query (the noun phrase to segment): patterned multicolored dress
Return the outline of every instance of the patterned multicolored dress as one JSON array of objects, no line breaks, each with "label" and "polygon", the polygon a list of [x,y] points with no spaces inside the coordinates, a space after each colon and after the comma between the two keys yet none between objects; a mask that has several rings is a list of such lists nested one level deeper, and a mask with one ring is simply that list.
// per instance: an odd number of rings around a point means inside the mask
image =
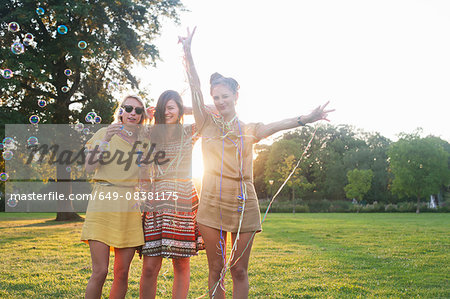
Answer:
[{"label": "patterned multicolored dress", "polygon": [[156,150],[165,152],[164,164],[160,165],[153,163],[149,169],[151,181],[148,192],[152,198],[146,202],[143,215],[143,226],[145,243],[142,248],[142,254],[148,256],[159,256],[171,258],[183,258],[197,255],[199,250],[204,249],[203,241],[199,232],[196,219],[199,201],[197,193],[192,180],[192,148],[196,140],[198,139],[194,125],[180,125],[175,129],[176,133],[166,134],[160,133],[171,126],[167,125],[160,132],[159,136],[176,136],[172,139],[168,138],[162,141],[156,135],[154,129],[150,136],[151,143],[156,145]]}]

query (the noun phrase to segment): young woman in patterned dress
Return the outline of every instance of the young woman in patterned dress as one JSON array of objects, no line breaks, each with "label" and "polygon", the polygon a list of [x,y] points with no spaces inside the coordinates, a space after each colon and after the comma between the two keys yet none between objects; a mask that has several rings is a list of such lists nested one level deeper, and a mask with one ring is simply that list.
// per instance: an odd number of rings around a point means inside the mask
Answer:
[{"label": "young woman in patterned dress", "polygon": [[143,221],[145,243],[142,248],[143,260],[143,267],[140,285],[140,298],[156,298],[157,280],[163,257],[171,258],[174,270],[174,277],[172,298],[186,298],[189,290],[190,274],[190,257],[198,254],[198,250],[203,249],[203,242],[199,233],[196,218],[198,203],[198,196],[191,178],[191,155],[194,142],[198,139],[195,133],[195,125],[185,125],[181,123],[184,111],[182,100],[177,92],[169,90],[161,94],[155,109],[155,126],[151,127],[149,135],[151,144],[156,145],[155,151],[164,151],[167,162],[162,165],[152,164],[150,168],[145,170],[151,179],[148,191],[154,199],[147,202],[144,210]]}]

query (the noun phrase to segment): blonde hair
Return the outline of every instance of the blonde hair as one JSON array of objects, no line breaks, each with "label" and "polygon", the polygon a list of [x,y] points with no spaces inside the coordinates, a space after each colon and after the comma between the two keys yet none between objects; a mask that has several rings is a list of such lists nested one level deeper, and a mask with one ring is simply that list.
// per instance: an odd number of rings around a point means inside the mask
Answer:
[{"label": "blonde hair", "polygon": [[136,100],[142,104],[144,110],[142,114],[141,113],[141,118],[139,124],[146,124],[148,121],[148,116],[147,114],[145,102],[137,95],[126,95],[123,99],[119,104],[114,114],[114,121],[117,122],[122,122],[122,117],[120,114],[120,110],[127,99],[131,98]]}]

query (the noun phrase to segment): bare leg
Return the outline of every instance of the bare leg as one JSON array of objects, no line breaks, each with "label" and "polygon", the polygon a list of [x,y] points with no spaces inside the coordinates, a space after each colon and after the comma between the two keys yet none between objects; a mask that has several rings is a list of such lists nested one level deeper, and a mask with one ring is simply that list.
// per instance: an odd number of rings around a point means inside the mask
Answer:
[{"label": "bare leg", "polygon": [[222,270],[224,266],[224,258],[226,258],[226,232],[222,232],[223,241],[221,245],[220,230],[219,230],[206,226],[199,224],[199,229],[204,241],[205,245],[208,262],[209,270],[208,285],[210,297],[212,297],[214,292],[214,298],[218,299],[225,298],[225,292],[221,289],[220,284],[218,287],[217,285],[220,281],[220,277]]},{"label": "bare leg", "polygon": [[136,248],[115,248],[114,273],[114,278],[111,289],[110,294],[110,299],[120,298],[124,298],[127,291],[128,285],[128,274],[130,265],[135,253]]},{"label": "bare leg", "polygon": [[90,240],[89,243],[90,250],[92,263],[92,274],[87,285],[86,289],[85,298],[87,299],[96,298],[101,298],[102,290],[108,272],[109,258],[109,253],[110,249],[108,245],[98,241]]},{"label": "bare leg", "polygon": [[[247,232],[245,233],[240,233],[239,238],[237,242],[237,247],[230,265],[233,265],[230,270],[232,276],[233,284],[233,299],[248,298],[249,287],[248,276],[248,266],[250,254],[254,236],[252,232]],[[232,243],[234,244],[236,237],[237,233],[232,233]],[[248,247],[246,247],[248,243]]]},{"label": "bare leg", "polygon": [[190,277],[190,258],[173,258],[172,261],[174,269],[174,279],[172,291],[172,298],[178,299],[178,298],[182,299],[186,299],[189,291]]},{"label": "bare leg", "polygon": [[143,266],[141,278],[140,283],[140,299],[148,298],[152,299],[156,297],[157,285],[157,280],[159,272],[161,267],[162,261],[162,257],[160,256],[153,257],[144,255],[143,262]]}]

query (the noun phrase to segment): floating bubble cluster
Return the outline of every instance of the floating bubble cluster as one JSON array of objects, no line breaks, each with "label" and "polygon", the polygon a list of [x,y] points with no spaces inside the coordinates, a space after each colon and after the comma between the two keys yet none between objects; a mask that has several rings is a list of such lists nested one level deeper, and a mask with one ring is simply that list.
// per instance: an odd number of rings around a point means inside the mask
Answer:
[{"label": "floating bubble cluster", "polygon": [[64,72],[65,75],[67,76],[71,76],[72,75],[72,71],[70,69],[66,69]]},{"label": "floating bubble cluster", "polygon": [[38,7],[36,10],[36,13],[40,16],[42,16],[45,12],[45,11],[42,7]]},{"label": "floating bubble cluster", "polygon": [[57,32],[62,35],[67,34],[68,30],[67,26],[63,25],[59,25],[57,29]]},{"label": "floating bubble cluster", "polygon": [[12,70],[8,69],[4,69],[2,72],[2,75],[4,79],[9,79],[13,77],[13,74]]},{"label": "floating bubble cluster", "polygon": [[78,47],[81,49],[86,49],[87,47],[87,42],[83,41],[79,41],[78,43]]},{"label": "floating bubble cluster", "polygon": [[97,116],[98,115],[94,112],[90,112],[86,114],[85,120],[86,122],[95,123],[95,119]]},{"label": "floating bubble cluster", "polygon": [[23,44],[19,42],[16,42],[12,44],[11,49],[11,50],[14,54],[19,55],[23,53],[24,53],[25,48]]},{"label": "floating bubble cluster", "polygon": [[30,116],[29,120],[31,124],[38,124],[40,120],[39,116],[35,115],[31,115],[33,116]]},{"label": "floating bubble cluster", "polygon": [[8,30],[11,32],[15,33],[19,31],[20,31],[20,25],[16,22],[10,22],[8,25]]},{"label": "floating bubble cluster", "polygon": [[7,181],[8,177],[9,177],[7,173],[3,172],[1,173],[0,174],[0,180],[4,182]]},{"label": "floating bubble cluster", "polygon": [[46,101],[41,99],[42,100],[38,100],[38,106],[42,108],[46,106],[47,104],[47,102]]},{"label": "floating bubble cluster", "polygon": [[28,138],[27,143],[29,146],[33,146],[38,144],[38,138],[34,136],[32,136]]},{"label": "floating bubble cluster", "polygon": [[70,90],[68,86],[63,86],[61,89],[62,92],[65,93],[66,93]]},{"label": "floating bubble cluster", "polygon": [[2,153],[3,159],[8,161],[12,159],[14,154],[13,153],[12,151],[8,150],[7,150]]}]

